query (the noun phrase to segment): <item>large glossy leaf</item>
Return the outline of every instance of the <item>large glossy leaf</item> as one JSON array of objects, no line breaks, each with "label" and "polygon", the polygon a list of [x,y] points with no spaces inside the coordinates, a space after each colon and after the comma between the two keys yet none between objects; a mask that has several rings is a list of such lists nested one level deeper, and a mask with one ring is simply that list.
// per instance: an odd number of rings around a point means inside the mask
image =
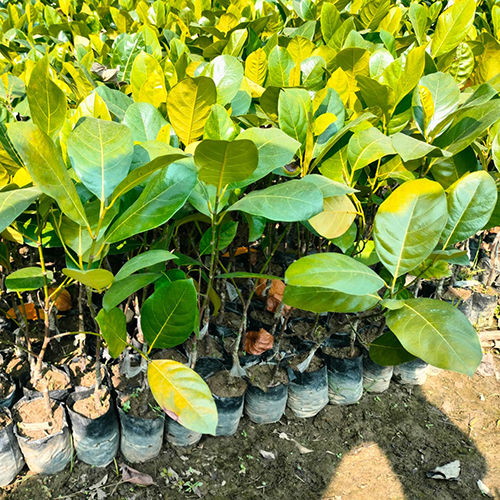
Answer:
[{"label": "large glossy leaf", "polygon": [[[451,75],[440,72],[429,74],[421,78],[413,95],[413,115],[416,123],[421,132],[426,136],[433,136],[439,124],[458,108],[460,93],[457,85],[454,79]],[[424,100],[424,95],[427,102]]]},{"label": "large glossy leaf", "polygon": [[[9,274],[5,279],[5,285],[8,292],[15,291],[20,293],[26,291],[36,290],[44,286],[44,278],[42,269],[39,267],[26,267]],[[48,271],[46,277],[48,283],[52,282],[53,275],[52,271]]]},{"label": "large glossy leaf", "polygon": [[347,156],[352,170],[358,170],[387,155],[396,154],[390,138],[374,127],[371,127],[355,133],[351,138],[348,145]]},{"label": "large glossy leaf", "polygon": [[153,395],[162,409],[175,417],[181,425],[195,432],[211,434],[215,435],[218,419],[218,413],[210,389],[199,375],[189,368],[178,362],[170,360],[153,360],[148,366],[148,382]]},{"label": "large glossy leaf", "polygon": [[285,289],[283,300],[287,305],[318,313],[327,312],[351,313],[364,311],[373,307],[381,300],[376,294],[367,295],[349,294],[336,291],[331,289],[319,287],[306,287],[287,285]]},{"label": "large glossy leaf", "polygon": [[370,344],[369,355],[372,360],[378,364],[384,366],[398,365],[402,363],[414,360],[415,356],[406,351],[396,336],[391,331],[387,331]]},{"label": "large glossy leaf", "polygon": [[139,233],[159,226],[164,223],[178,211],[185,203],[196,183],[196,170],[190,165],[178,163],[174,163],[167,168],[156,173],[149,181],[139,197],[111,226],[105,240],[110,243],[117,242]]},{"label": "large glossy leaf", "polygon": [[396,278],[415,268],[419,264],[433,251],[445,226],[448,217],[446,203],[446,198],[443,188],[436,182],[424,179],[406,182],[396,189],[380,206],[375,218],[373,235],[375,243],[375,247],[380,260],[392,274]]},{"label": "large glossy leaf", "polygon": [[109,271],[105,269],[100,269],[82,270],[65,268],[62,270],[63,274],[81,283],[98,291],[101,291],[109,286],[113,282],[114,278],[113,274]]},{"label": "large glossy leaf", "polygon": [[84,117],[70,134],[67,141],[68,153],[75,172],[89,191],[93,193],[101,200],[108,198],[119,183],[127,176],[132,159],[133,151],[132,137],[129,128],[123,125],[90,117]]},{"label": "large glossy leaf", "polygon": [[135,58],[132,68],[130,78],[132,93],[135,102],[148,102],[157,107],[166,102],[167,92],[165,85],[165,81],[164,72],[159,62],[152,56],[143,51]]},{"label": "large glossy leaf", "polygon": [[159,263],[168,261],[176,258],[176,256],[167,250],[154,249],[142,253],[133,257],[122,266],[114,278],[117,280],[121,280],[142,269],[147,268]]},{"label": "large glossy leaf", "polygon": [[431,46],[432,57],[436,57],[445,54],[455,48],[466,36],[473,22],[475,13],[476,3],[474,0],[455,0],[452,5],[443,12],[439,17],[437,21],[435,31],[432,37]]},{"label": "large glossy leaf", "polygon": [[132,140],[139,142],[143,142],[156,139],[160,130],[167,123],[161,114],[152,104],[145,102],[135,102],[127,108],[123,121],[124,124],[128,126],[132,134]]},{"label": "large glossy leaf", "polygon": [[62,127],[66,116],[66,97],[64,93],[51,79],[49,75],[48,57],[44,57],[37,62],[31,73],[29,84],[26,91],[32,119],[37,126],[50,137],[54,137]]},{"label": "large glossy leaf", "polygon": [[217,103],[223,105],[230,103],[235,97],[239,90],[243,79],[244,73],[243,66],[236,57],[229,55],[220,55],[211,61],[204,72],[205,75],[210,77],[215,84],[217,91]]},{"label": "large glossy leaf", "polygon": [[121,121],[124,119],[126,111],[131,104],[133,104],[133,100],[128,96],[122,92],[115,90],[103,85],[96,88],[96,92],[104,101],[109,111],[114,115]]},{"label": "large glossy leaf", "polygon": [[[231,221],[222,224],[218,230],[219,234],[218,239],[218,248],[222,250],[229,246],[234,239],[236,235],[238,227],[238,221]],[[200,255],[209,254],[212,250],[212,231],[209,227],[203,234],[199,246],[199,251]]]},{"label": "large glossy leaf", "polygon": [[185,279],[167,283],[153,293],[144,303],[141,309],[141,325],[144,336],[149,346],[149,351],[154,348],[169,348],[180,344],[185,341],[193,331],[198,317],[197,294],[192,279]]},{"label": "large glossy leaf", "polygon": [[203,135],[204,127],[209,117],[212,105],[216,103],[217,99],[217,93],[215,85],[212,79],[207,77],[200,77],[196,78],[187,78],[178,83],[168,94],[167,103],[167,108],[170,122],[180,140],[187,146]]},{"label": "large glossy leaf", "polygon": [[291,56],[285,47],[275,46],[270,53],[268,59],[268,69],[267,86],[283,87],[288,85],[289,77],[290,72],[294,66],[294,62]]},{"label": "large glossy leaf", "polygon": [[415,160],[426,157],[437,157],[444,156],[446,153],[434,146],[403,133],[398,132],[390,137],[394,148],[404,162]]},{"label": "large glossy leaf", "polygon": [[200,142],[196,148],[195,152],[194,159],[199,169],[199,179],[206,183],[217,187],[217,191],[219,194],[224,186],[234,182],[243,181],[251,175],[257,167],[258,161],[258,152],[257,148],[253,142],[249,140],[227,141],[216,141],[207,139]]},{"label": "large glossy leaf", "polygon": [[319,213],[323,210],[323,196],[320,190],[310,183],[299,180],[293,180],[271,186],[265,189],[253,191],[231,206],[230,210],[239,210],[254,215],[264,217],[270,220],[285,222],[303,221],[308,219]]},{"label": "large glossy leaf", "polygon": [[82,204],[74,185],[55,145],[47,135],[34,124],[27,122],[17,122],[8,125],[9,137],[20,155],[35,185],[43,192],[56,200],[62,212],[80,225],[88,225]]},{"label": "large glossy leaf", "polygon": [[140,273],[129,276],[126,278],[118,281],[114,281],[111,286],[106,292],[103,297],[103,308],[109,310],[115,307],[134,293],[159,279],[163,275],[158,273]]},{"label": "large glossy leaf", "polygon": [[278,109],[279,123],[281,130],[304,146],[309,123],[309,114],[312,108],[310,94],[304,89],[285,89],[279,94]]},{"label": "large glossy leaf", "polygon": [[452,117],[453,118],[449,127],[444,133],[437,138],[434,144],[448,151],[454,155],[462,151],[467,147],[475,140],[486,132],[498,119],[500,115],[500,99],[495,99],[479,105],[458,110]]},{"label": "large glossy leaf", "polygon": [[245,76],[251,80],[259,85],[263,85],[265,80],[268,66],[266,53],[262,48],[258,48],[258,49],[249,54],[245,62]]},{"label": "large glossy leaf", "polygon": [[27,209],[32,202],[39,198],[41,191],[35,187],[28,187],[30,188],[16,189],[0,192],[0,233],[7,227],[21,214]]},{"label": "large glossy leaf", "polygon": [[386,316],[388,326],[408,352],[439,368],[452,370],[472,376],[482,359],[482,353],[478,335],[463,313],[459,311],[449,303],[443,301],[430,299],[409,299],[403,301],[402,307],[388,312]]},{"label": "large glossy leaf", "polygon": [[357,211],[348,196],[343,195],[324,198],[324,210],[309,220],[309,222],[316,232],[322,236],[328,239],[336,238],[344,234],[349,228],[355,219]]},{"label": "large glossy leaf", "polygon": [[341,182],[335,181],[323,175],[315,174],[309,174],[305,177],[304,177],[302,182],[309,182],[313,184],[320,189],[322,193],[324,198],[337,197],[347,194],[355,193],[357,190]]},{"label": "large glossy leaf", "polygon": [[497,190],[495,182],[491,176],[485,171],[470,172],[456,182],[447,190],[448,198],[447,197],[449,218],[441,237],[444,243],[443,248],[465,239],[473,235],[484,227],[489,220],[496,204],[497,198]]},{"label": "large glossy leaf", "polygon": [[131,171],[127,176],[114,190],[111,196],[112,202],[116,200],[135,187],[147,181],[154,173],[163,168],[167,167],[171,163],[187,157],[185,155],[178,153],[174,153],[156,157],[151,161]]},{"label": "large glossy leaf", "polygon": [[238,128],[230,117],[228,111],[222,106],[218,104],[214,104],[211,109],[211,111],[204,127],[204,133],[203,135],[205,139],[222,140],[231,140],[235,138],[238,133]]},{"label": "large glossy leaf", "polygon": [[120,355],[127,346],[127,340],[126,317],[122,310],[115,307],[115,308],[109,310],[101,309],[96,317],[97,322],[101,331],[102,336],[107,345],[110,356],[117,359]]},{"label": "large glossy leaf", "polygon": [[337,253],[320,253],[303,257],[290,265],[285,274],[285,280],[287,285],[303,287],[319,287],[329,289],[348,294],[357,295],[365,295],[375,293],[386,284],[373,270],[365,265],[345,255]]}]

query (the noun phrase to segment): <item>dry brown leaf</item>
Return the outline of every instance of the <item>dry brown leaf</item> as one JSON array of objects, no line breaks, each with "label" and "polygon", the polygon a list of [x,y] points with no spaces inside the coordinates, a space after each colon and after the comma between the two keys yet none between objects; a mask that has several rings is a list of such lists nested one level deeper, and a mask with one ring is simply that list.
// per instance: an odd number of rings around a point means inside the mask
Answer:
[{"label": "dry brown leaf", "polygon": [[259,278],[256,285],[255,290],[255,294],[260,297],[262,297],[263,296],[267,286],[267,281],[269,281],[265,278]]},{"label": "dry brown leaf", "polygon": [[[18,306],[19,312],[29,320],[35,321],[38,319],[44,319],[44,313],[42,309],[37,309],[34,303],[26,303],[24,306],[20,305]],[[7,311],[6,316],[9,320],[10,319],[16,320],[17,318],[16,312],[13,307]]]},{"label": "dry brown leaf", "polygon": [[121,462],[120,467],[122,475],[122,481],[138,485],[147,486],[155,484],[154,480],[149,474],[143,473],[135,469],[134,469]]},{"label": "dry brown leaf", "polygon": [[[70,293],[66,290],[60,290],[57,294],[53,300],[56,308],[60,312],[68,311],[72,309],[72,301]],[[53,294],[57,290],[53,288],[49,288],[49,294]]]},{"label": "dry brown leaf", "polygon": [[246,353],[259,355],[273,347],[274,337],[264,329],[262,328],[258,331],[248,331],[245,336],[244,348]]}]

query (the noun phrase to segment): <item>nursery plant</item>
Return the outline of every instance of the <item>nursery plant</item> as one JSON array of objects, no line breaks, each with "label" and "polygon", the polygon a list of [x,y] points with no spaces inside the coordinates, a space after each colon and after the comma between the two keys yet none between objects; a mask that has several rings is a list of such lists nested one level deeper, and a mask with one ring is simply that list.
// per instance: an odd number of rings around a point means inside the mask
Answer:
[{"label": "nursery plant", "polygon": [[[454,304],[443,300],[443,288],[459,266],[468,266],[475,260],[466,241],[500,224],[498,189],[500,161],[500,7],[496,1],[456,0],[452,2],[369,0],[314,2],[310,0],[213,2],[209,0],[175,0],[37,1],[0,2],[0,264],[2,268],[2,308],[20,330],[5,333],[5,344],[27,354],[31,364],[33,384],[42,389],[49,405],[49,387],[40,386],[47,351],[63,338],[78,334],[76,355],[93,353],[97,405],[103,367],[139,356],[144,388],[149,387],[159,406],[177,422],[196,433],[217,433],[217,407],[207,385],[196,371],[197,347],[228,304],[238,302],[241,319],[233,333],[235,341],[226,366],[233,378],[245,375],[239,359],[258,280],[285,280],[283,303],[276,308],[273,336],[283,336],[285,307],[345,318],[354,333],[364,325],[375,326],[378,334],[370,343],[369,356],[380,365],[395,365],[418,357],[434,366],[473,375],[482,357],[476,330]],[[58,300],[65,293],[78,309],[78,323],[60,332]],[[191,365],[155,357],[159,350],[186,347]],[[432,293],[423,293],[422,283],[431,284]],[[42,342],[31,340],[39,327]]]}]

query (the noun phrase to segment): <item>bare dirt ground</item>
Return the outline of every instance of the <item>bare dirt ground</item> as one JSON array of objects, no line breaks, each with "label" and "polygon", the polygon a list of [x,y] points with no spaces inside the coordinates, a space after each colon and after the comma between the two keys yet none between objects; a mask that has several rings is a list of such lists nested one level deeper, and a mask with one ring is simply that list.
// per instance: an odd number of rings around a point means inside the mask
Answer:
[{"label": "bare dirt ground", "polygon": [[[164,498],[173,499],[196,498],[218,499],[373,500],[399,499],[470,500],[484,498],[476,483],[480,479],[496,498],[500,498],[500,359],[496,356],[485,369],[491,376],[476,374],[473,378],[445,371],[429,377],[425,385],[413,388],[392,383],[388,391],[379,395],[365,394],[359,404],[347,407],[329,406],[313,419],[300,421],[288,411],[278,424],[257,427],[244,417],[236,435],[229,438],[204,437],[199,444],[190,449],[165,447],[160,457],[147,463],[131,465],[142,472],[149,474],[156,484],[145,487],[123,482],[119,467],[123,459],[118,455],[116,463],[102,469],[93,468],[77,461],[62,473],[51,477],[30,476],[27,472],[3,493],[2,497],[14,500],[71,499],[120,499],[135,500]],[[425,472],[454,460],[460,460],[461,472],[457,481],[435,480],[427,477]]]}]

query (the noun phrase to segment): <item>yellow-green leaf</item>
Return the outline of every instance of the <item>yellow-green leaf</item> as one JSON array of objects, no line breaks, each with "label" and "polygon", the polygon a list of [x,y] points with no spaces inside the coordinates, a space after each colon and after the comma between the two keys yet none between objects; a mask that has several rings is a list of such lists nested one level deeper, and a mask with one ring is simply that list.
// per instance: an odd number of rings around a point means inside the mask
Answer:
[{"label": "yellow-green leaf", "polygon": [[324,211],[308,220],[312,227],[322,236],[328,239],[337,238],[347,231],[356,217],[356,210],[353,204],[347,195],[324,198]]},{"label": "yellow-green leaf", "polygon": [[179,423],[185,427],[195,432],[211,434],[215,435],[218,419],[217,409],[209,388],[200,376],[195,372],[181,363],[170,360],[153,360],[148,366],[148,382],[153,395],[158,403],[170,416],[175,415]]}]

